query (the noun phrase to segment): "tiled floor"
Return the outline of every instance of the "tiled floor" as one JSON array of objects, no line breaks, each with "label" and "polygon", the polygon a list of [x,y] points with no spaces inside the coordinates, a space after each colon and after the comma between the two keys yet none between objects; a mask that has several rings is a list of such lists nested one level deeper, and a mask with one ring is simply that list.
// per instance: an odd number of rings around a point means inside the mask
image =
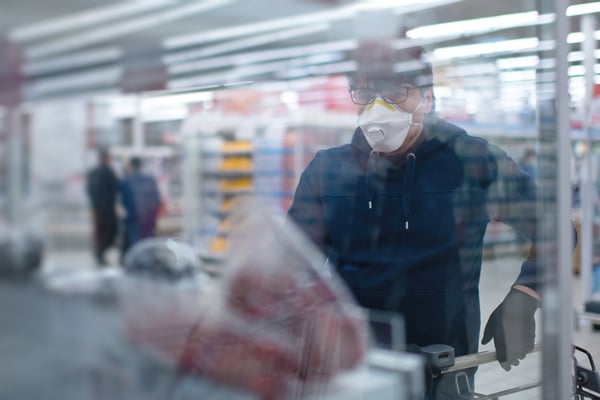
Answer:
[{"label": "tiled floor", "polygon": [[[514,367],[510,372],[506,372],[495,362],[483,365],[479,369],[476,379],[475,391],[479,393],[488,394],[511,388],[540,381],[542,356],[539,352],[527,356],[518,367]],[[486,322],[489,315],[505,296],[520,267],[520,259],[507,257],[485,260],[482,273],[481,288],[482,324]],[[84,269],[93,268],[93,260],[90,252],[83,249],[76,252],[58,252],[47,254],[46,261],[46,266],[69,266]],[[577,332],[573,332],[573,343],[588,349],[593,355],[596,363],[600,365],[600,332],[593,332],[589,324],[585,325]],[[541,393],[538,388],[525,391],[505,396],[501,399],[518,400],[524,400],[541,399]],[[574,308],[582,308],[579,277],[573,277],[573,302]],[[108,259],[117,262],[118,255],[116,251],[109,254]],[[489,351],[494,349],[492,343],[485,346],[481,346],[480,351]],[[536,336],[541,339],[541,332]],[[542,325],[538,322],[538,328]]]},{"label": "tiled floor", "polygon": [[[497,363],[491,363],[480,367],[476,379],[476,392],[487,394],[540,381],[542,361],[543,357],[541,353],[535,353],[527,356],[517,367],[513,367],[509,372],[504,371]],[[509,286],[519,270],[521,260],[517,258],[506,257],[486,261],[482,270],[481,287],[482,325],[486,322],[489,315],[506,294]],[[583,322],[578,331],[573,330],[572,342],[577,345],[586,349],[591,352],[597,365],[600,361],[600,332],[594,332],[590,324]],[[533,389],[505,396],[501,399],[522,400],[542,399],[540,389]],[[581,283],[579,277],[573,276],[573,309],[582,309]],[[538,329],[537,340],[541,339],[541,324],[539,320],[541,314],[539,310],[536,316]],[[480,351],[493,350],[493,346],[489,344],[481,347]],[[569,321],[564,321],[568,324],[575,325]]]}]

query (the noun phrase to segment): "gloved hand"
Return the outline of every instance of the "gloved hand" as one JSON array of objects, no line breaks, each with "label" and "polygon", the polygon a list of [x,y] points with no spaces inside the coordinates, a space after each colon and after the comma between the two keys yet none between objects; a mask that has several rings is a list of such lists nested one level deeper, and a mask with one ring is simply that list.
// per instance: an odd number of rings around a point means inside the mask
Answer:
[{"label": "gloved hand", "polygon": [[522,359],[534,349],[535,331],[535,324],[534,315],[540,302],[535,298],[517,289],[512,289],[500,305],[494,311],[491,315],[485,327],[482,344],[487,344],[493,337],[498,360],[503,369],[509,371],[511,366],[517,366]]}]

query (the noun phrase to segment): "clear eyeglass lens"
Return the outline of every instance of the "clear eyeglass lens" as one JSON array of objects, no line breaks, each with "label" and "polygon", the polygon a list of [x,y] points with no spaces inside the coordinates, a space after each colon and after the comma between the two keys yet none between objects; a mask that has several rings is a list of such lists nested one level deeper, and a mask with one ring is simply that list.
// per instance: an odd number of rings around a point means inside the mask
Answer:
[{"label": "clear eyeglass lens", "polygon": [[366,89],[355,89],[351,91],[353,102],[360,105],[365,105],[373,102],[377,95],[377,94],[374,90]]},{"label": "clear eyeglass lens", "polygon": [[360,105],[366,105],[372,103],[379,93],[384,101],[391,104],[400,104],[407,100],[409,90],[414,89],[410,87],[402,87],[378,92],[372,89],[351,89],[351,96],[354,103]]},{"label": "clear eyeglass lens", "polygon": [[407,87],[404,87],[391,90],[385,90],[381,92],[382,97],[386,102],[394,104],[398,104],[402,103],[406,100],[408,96],[408,92],[411,88]]}]

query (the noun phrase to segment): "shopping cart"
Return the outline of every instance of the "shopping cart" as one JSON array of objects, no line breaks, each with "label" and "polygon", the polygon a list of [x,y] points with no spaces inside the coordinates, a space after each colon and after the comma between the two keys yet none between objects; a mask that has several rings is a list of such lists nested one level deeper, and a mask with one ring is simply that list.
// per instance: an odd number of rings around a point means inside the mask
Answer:
[{"label": "shopping cart", "polygon": [[[595,366],[594,361],[590,353],[586,350],[578,346],[574,346],[574,353],[573,357],[574,361],[575,386],[576,400],[581,400],[587,398],[594,400],[600,400],[600,375]],[[589,364],[589,368],[581,365],[575,354],[582,353],[586,355]]]},{"label": "shopping cart", "polygon": [[[537,382],[518,386],[486,395],[475,392],[471,386],[469,377],[465,371],[484,364],[497,361],[496,351],[486,351],[454,358],[454,348],[444,345],[434,345],[422,348],[423,353],[426,357],[427,361],[436,376],[453,373],[459,399],[470,400],[474,399],[481,400],[496,400],[505,396],[539,387],[542,382]],[[587,350],[575,345],[573,350],[574,370],[574,399],[579,400],[587,399],[600,400],[600,375],[596,368],[591,354]],[[584,353],[587,357],[589,367],[581,365],[575,353]],[[537,343],[532,352],[540,352],[540,347]]]}]

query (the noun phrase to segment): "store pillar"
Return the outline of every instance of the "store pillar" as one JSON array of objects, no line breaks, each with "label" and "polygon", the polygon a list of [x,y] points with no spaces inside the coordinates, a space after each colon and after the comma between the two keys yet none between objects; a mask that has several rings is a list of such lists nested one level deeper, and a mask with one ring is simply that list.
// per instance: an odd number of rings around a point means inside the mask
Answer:
[{"label": "store pillar", "polygon": [[[121,89],[123,93],[141,94],[147,92],[152,92],[165,90],[167,86],[167,69],[162,60],[163,50],[160,43],[150,43],[136,40],[125,45],[123,65],[124,70],[120,84]],[[140,153],[144,142],[143,135],[143,125],[141,111],[141,101],[139,96],[136,101],[136,113],[133,123],[133,148]]]},{"label": "store pillar", "polygon": [[22,56],[21,47],[4,37],[0,36],[0,177],[0,204],[7,223],[18,223],[22,221],[23,185],[24,181],[23,166],[23,136],[21,126],[21,90],[22,78],[21,74]]}]

